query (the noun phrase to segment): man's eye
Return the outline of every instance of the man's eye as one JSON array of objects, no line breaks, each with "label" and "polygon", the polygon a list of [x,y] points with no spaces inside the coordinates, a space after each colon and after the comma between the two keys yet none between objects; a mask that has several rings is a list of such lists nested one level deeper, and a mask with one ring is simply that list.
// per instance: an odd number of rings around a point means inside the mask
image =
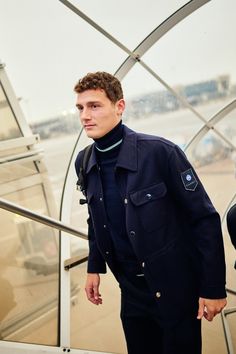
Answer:
[{"label": "man's eye", "polygon": [[99,106],[97,104],[93,104],[91,107],[93,108],[91,109],[95,109]]}]

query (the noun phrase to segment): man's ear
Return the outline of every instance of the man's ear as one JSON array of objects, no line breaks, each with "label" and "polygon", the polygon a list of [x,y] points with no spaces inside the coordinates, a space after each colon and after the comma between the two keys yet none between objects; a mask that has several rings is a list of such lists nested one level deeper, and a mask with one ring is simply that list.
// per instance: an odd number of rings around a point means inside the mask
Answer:
[{"label": "man's ear", "polygon": [[124,112],[125,108],[125,100],[123,99],[121,99],[117,101],[116,104],[117,111],[121,116],[123,112]]}]

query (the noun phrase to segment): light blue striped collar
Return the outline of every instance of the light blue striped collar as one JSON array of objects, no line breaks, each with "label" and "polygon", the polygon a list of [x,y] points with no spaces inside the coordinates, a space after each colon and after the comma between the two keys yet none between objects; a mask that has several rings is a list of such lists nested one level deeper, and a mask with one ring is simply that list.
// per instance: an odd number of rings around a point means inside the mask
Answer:
[{"label": "light blue striped collar", "polygon": [[102,149],[98,148],[95,144],[96,149],[100,152],[105,152],[109,151],[117,146],[122,143],[123,139],[120,140],[114,144],[105,149]]}]

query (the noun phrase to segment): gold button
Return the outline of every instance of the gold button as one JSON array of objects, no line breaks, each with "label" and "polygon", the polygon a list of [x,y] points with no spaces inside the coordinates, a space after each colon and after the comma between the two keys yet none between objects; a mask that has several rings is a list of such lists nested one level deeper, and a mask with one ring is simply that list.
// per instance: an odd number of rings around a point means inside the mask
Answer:
[{"label": "gold button", "polygon": [[160,292],[156,292],[156,297],[159,298],[161,297],[161,293]]}]

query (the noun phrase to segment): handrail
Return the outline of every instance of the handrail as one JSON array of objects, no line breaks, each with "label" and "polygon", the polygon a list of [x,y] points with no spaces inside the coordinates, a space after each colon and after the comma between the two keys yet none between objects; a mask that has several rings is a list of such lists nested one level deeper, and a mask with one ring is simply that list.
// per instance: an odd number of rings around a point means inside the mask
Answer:
[{"label": "handrail", "polygon": [[87,240],[87,234],[75,229],[64,223],[48,216],[42,215],[32,211],[19,205],[2,198],[0,198],[0,208],[4,209],[22,216],[48,226],[65,232]]},{"label": "handrail", "polygon": [[85,263],[88,259],[88,255],[84,255],[82,256],[76,256],[71,258],[64,261],[64,269],[68,271],[69,270],[72,268],[76,267],[78,265]]}]

